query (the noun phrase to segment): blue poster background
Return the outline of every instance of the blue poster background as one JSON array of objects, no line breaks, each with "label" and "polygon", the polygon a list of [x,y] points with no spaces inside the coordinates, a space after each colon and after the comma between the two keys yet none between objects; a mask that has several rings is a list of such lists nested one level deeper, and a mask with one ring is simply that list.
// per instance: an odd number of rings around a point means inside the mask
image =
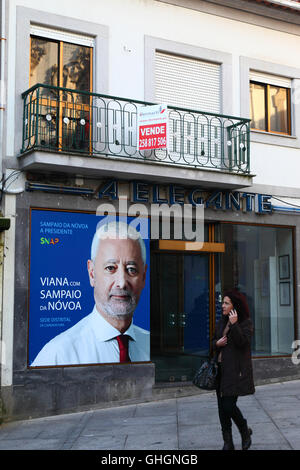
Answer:
[{"label": "blue poster background", "polygon": [[[31,209],[31,216],[29,313],[29,365],[31,364],[39,352],[46,343],[57,335],[70,328],[93,310],[94,304],[93,289],[90,285],[87,267],[87,261],[90,257],[90,251],[92,240],[98,224],[102,217],[88,213]],[[150,330],[150,248],[149,239],[144,239],[146,247],[148,268],[145,287],[142,292],[139,303],[134,314],[134,323],[144,329]],[[128,224],[134,218],[128,217]],[[144,223],[148,224],[148,219],[144,219]]]}]

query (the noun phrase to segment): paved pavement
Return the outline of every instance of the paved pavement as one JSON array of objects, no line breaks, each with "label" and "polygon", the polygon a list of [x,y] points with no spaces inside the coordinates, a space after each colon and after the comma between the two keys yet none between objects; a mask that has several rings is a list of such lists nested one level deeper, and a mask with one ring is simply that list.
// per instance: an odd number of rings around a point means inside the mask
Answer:
[{"label": "paved pavement", "polygon": [[[215,392],[209,392],[196,395],[147,403],[102,409],[9,423],[5,423],[0,426],[0,450],[142,450],[152,451],[157,450],[214,450],[222,447]],[[255,395],[240,397],[238,403],[253,430],[253,450],[300,450],[300,380],[257,386]],[[236,448],[240,450],[240,437],[235,427],[233,433]]]}]

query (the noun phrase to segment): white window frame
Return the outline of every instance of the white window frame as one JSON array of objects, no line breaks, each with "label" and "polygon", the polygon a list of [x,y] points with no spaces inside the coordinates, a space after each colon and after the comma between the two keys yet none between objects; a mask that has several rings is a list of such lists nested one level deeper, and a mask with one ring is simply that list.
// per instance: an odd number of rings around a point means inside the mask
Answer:
[{"label": "white window frame", "polygon": [[29,88],[29,75],[30,53],[29,43],[31,31],[31,27],[42,24],[42,28],[66,34],[74,43],[74,38],[93,38],[94,42],[93,56],[93,92],[107,94],[109,89],[109,27],[100,24],[33,9],[21,6],[16,6],[16,62],[17,66],[16,71],[16,77],[14,91],[14,98],[15,106],[13,119],[14,119],[15,138],[9,146],[8,154],[18,155],[20,151],[22,139],[22,121],[20,118],[23,112],[23,103],[20,98],[23,92]]},{"label": "white window frame", "polygon": [[[292,127],[290,128],[292,120],[291,109],[291,102],[290,104],[291,96],[292,81],[290,78],[284,77],[268,74],[262,72],[250,70],[249,77],[249,93],[250,91],[250,83],[252,82],[259,83],[265,86],[269,85],[279,87],[290,90],[288,96],[287,104],[288,108],[288,132],[274,132],[274,134],[281,134],[289,136],[292,131]],[[272,131],[266,130],[261,130],[253,128],[250,126],[251,130],[261,132],[272,133]],[[269,100],[269,96],[267,96],[267,101]],[[265,108],[265,116],[267,110]]]},{"label": "white window frame", "polygon": [[233,93],[232,84],[233,80],[232,61],[232,54],[191,45],[149,36],[145,36],[145,101],[155,102],[155,55],[156,51],[168,53],[216,63],[221,65],[221,81],[222,85],[221,110],[221,114],[233,116]]},{"label": "white window frame", "polygon": [[300,69],[287,66],[245,57],[240,57],[240,110],[241,116],[250,118],[250,82],[254,73],[261,78],[269,76],[269,81],[274,80],[278,84],[290,84],[291,91],[290,95],[291,107],[291,135],[285,134],[281,134],[251,129],[251,141],[267,144],[296,148],[300,148],[300,105],[295,98],[297,92],[300,88]]}]

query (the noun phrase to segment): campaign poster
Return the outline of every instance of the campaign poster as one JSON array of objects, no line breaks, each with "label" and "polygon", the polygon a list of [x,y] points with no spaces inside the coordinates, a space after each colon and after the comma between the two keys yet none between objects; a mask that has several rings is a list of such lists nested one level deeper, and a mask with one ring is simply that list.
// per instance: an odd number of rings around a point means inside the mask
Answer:
[{"label": "campaign poster", "polygon": [[[88,262],[91,258],[91,247],[97,227],[106,216],[99,216],[94,213],[74,212],[59,210],[31,209],[30,216],[30,257],[28,367],[60,366],[125,362],[121,359],[116,338],[116,320],[125,318],[119,315],[110,322],[113,311],[103,317],[96,308],[96,291],[99,299],[105,298],[104,305],[114,288],[111,275],[108,283],[101,278],[103,269],[107,275],[117,271],[118,265],[106,266],[107,259],[97,260],[97,283],[91,285],[95,280],[93,271],[90,266],[96,266]],[[129,328],[122,336],[129,335],[129,362],[142,362],[150,360],[150,247],[148,234],[149,222],[145,217],[142,222],[144,230],[139,230],[139,224],[133,224],[143,237],[144,255],[146,259],[145,276],[136,287],[131,287],[132,279],[128,281],[122,291],[113,291],[113,295],[123,295],[122,300],[126,299],[133,314]],[[136,273],[134,257],[140,255],[122,253],[123,259],[134,258],[127,261],[134,264],[126,267],[126,272],[135,277]],[[116,239],[110,246],[112,250],[118,250],[120,245]],[[121,217],[129,226],[135,219],[131,217]],[[134,305],[134,291],[139,292],[139,299]],[[119,262],[109,259],[109,265]],[[118,258],[114,253],[110,258]],[[117,215],[115,221],[119,220]]]}]

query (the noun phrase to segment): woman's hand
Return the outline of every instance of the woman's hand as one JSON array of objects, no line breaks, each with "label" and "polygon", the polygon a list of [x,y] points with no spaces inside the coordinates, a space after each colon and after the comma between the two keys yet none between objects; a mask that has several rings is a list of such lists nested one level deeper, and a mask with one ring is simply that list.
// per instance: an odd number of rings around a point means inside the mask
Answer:
[{"label": "woman's hand", "polygon": [[218,347],[222,347],[226,346],[227,342],[227,336],[225,336],[221,337],[216,343],[217,348]]},{"label": "woman's hand", "polygon": [[229,314],[229,320],[232,326],[234,324],[238,321],[238,316],[236,310],[231,310]]}]

